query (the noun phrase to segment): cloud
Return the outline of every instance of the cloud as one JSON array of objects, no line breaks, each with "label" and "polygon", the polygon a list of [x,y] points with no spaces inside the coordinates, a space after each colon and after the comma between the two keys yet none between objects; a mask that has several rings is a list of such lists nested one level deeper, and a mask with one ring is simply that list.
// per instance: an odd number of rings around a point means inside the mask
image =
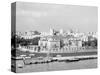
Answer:
[{"label": "cloud", "polygon": [[19,16],[25,16],[30,17],[31,16],[37,18],[44,17],[48,15],[47,12],[43,11],[29,11],[25,10],[21,10],[16,13],[18,17]]}]

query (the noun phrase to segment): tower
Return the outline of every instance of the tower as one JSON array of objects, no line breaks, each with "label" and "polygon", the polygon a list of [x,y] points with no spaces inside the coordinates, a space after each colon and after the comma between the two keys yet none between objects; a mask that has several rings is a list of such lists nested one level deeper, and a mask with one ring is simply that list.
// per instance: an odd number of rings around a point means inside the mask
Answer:
[{"label": "tower", "polygon": [[63,29],[60,29],[60,34],[63,34],[64,33]]},{"label": "tower", "polygon": [[51,27],[50,30],[50,35],[54,35],[54,31]]}]

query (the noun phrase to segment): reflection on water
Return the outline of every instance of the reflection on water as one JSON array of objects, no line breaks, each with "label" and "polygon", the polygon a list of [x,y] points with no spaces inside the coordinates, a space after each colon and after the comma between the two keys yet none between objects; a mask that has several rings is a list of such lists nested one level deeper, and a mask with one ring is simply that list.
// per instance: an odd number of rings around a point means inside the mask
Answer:
[{"label": "reflection on water", "polygon": [[91,59],[87,60],[83,60],[75,62],[54,62],[42,64],[36,64],[26,65],[22,68],[16,68],[16,71],[21,73],[22,72],[32,72],[45,71],[50,71],[61,70],[65,70],[78,69],[82,69],[95,68],[97,67],[97,59]]}]

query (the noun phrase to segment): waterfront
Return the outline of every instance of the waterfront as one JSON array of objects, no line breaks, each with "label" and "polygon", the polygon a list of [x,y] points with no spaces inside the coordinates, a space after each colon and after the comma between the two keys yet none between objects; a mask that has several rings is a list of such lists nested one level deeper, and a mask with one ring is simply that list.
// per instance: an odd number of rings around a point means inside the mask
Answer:
[{"label": "waterfront", "polygon": [[[28,72],[33,72],[48,71],[62,70],[66,70],[81,69],[96,68],[97,66],[97,49],[92,49],[90,50],[84,50],[84,52],[68,53],[50,53],[49,56],[53,58],[54,61],[47,62],[47,59],[46,61],[42,61],[47,57],[47,53],[37,53],[23,52],[19,50],[16,50],[16,54],[17,56],[21,56],[23,54],[27,56],[25,57],[29,57],[30,54],[34,54],[35,55],[30,58],[26,58],[25,60],[19,59],[15,60],[17,59],[14,59],[14,62],[16,62],[16,66],[14,67],[16,67],[16,71],[17,73]],[[77,61],[66,61],[69,60],[75,60],[72,58],[75,58],[79,59],[78,61],[75,59]],[[41,56],[41,60],[38,60],[38,58],[40,58]],[[61,57],[56,57],[59,55]],[[85,57],[87,59],[82,59]],[[39,63],[34,63],[34,62],[38,62]],[[13,62],[13,59],[12,60]]]},{"label": "waterfront", "polygon": [[[74,52],[70,50],[70,53],[69,51],[63,52],[53,52],[55,53],[51,52],[48,54],[51,54],[49,55],[55,57],[56,55],[67,56],[73,56],[86,55],[97,55],[97,49],[84,49],[86,50],[82,50],[75,52]],[[27,52],[29,51],[25,52],[17,49],[16,50],[12,50],[12,55],[15,56],[16,55],[17,56],[24,55],[29,56],[30,54],[34,54],[34,57],[46,57],[47,56],[47,52],[42,53],[44,52]],[[16,53],[16,54],[13,53],[17,52]]]},{"label": "waterfront", "polygon": [[[45,71],[49,71],[62,70],[67,70],[80,69],[86,69],[93,68],[97,68],[97,59],[90,59],[88,60],[82,60],[75,62],[54,62],[42,64],[34,64],[26,65],[22,68],[20,68],[16,67],[16,72],[20,73],[25,72],[36,72]],[[16,63],[20,61],[22,60],[17,60]],[[90,65],[90,63],[91,63],[91,64]]]},{"label": "waterfront", "polygon": [[[82,69],[95,68],[97,67],[97,63],[98,55],[97,57],[98,51],[98,41],[97,22],[97,8],[92,7],[85,7],[66,5],[48,4],[44,4],[32,3],[34,4],[28,3],[17,3],[17,5],[15,1],[15,3],[12,3],[12,21],[11,32],[11,71],[14,72],[20,73],[31,72],[37,72],[50,71],[65,70]],[[15,9],[19,9],[16,11],[15,13]],[[22,12],[24,9],[24,13]],[[16,16],[13,14],[17,14]]]}]

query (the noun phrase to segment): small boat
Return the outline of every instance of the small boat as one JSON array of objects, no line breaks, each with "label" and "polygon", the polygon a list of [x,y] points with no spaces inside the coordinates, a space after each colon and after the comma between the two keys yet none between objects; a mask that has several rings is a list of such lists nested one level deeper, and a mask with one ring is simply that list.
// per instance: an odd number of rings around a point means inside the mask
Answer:
[{"label": "small boat", "polygon": [[70,62],[75,62],[80,60],[76,58],[70,58],[72,59],[68,59],[65,61]]}]

